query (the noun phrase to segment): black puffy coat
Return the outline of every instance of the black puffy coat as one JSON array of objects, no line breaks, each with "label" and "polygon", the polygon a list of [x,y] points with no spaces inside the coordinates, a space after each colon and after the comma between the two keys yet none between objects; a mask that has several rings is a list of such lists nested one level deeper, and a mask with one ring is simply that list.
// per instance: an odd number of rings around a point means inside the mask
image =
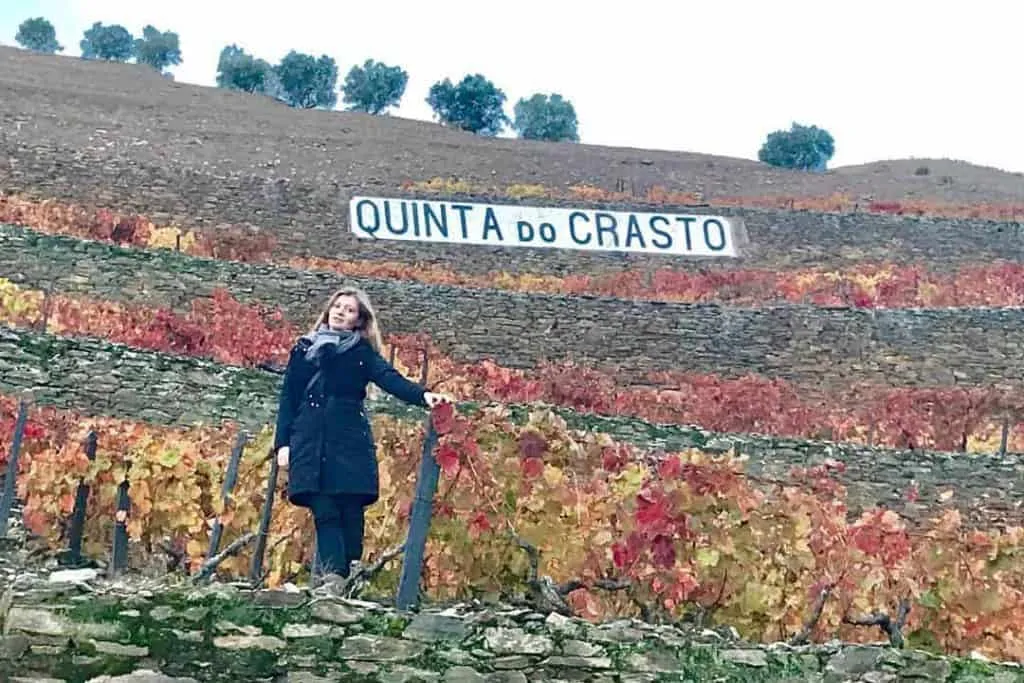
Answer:
[{"label": "black puffy coat", "polygon": [[285,445],[290,447],[288,470],[288,498],[294,504],[308,507],[311,493],[342,493],[360,495],[367,506],[379,498],[378,460],[371,427],[364,405],[367,383],[372,382],[385,391],[408,403],[425,407],[424,388],[404,377],[363,338],[350,349],[340,354],[335,347],[326,346],[321,362],[322,372],[319,381],[309,384],[318,368],[304,357],[311,342],[301,337],[292,348],[281,388],[273,451]]}]

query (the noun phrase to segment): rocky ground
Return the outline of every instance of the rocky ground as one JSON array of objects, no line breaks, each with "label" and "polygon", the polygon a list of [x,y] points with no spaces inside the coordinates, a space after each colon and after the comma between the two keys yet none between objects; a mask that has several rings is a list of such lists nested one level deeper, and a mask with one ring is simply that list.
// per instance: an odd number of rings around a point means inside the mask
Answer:
[{"label": "rocky ground", "polygon": [[298,591],[250,591],[231,585],[190,588],[130,582],[109,585],[80,572],[18,581],[6,591],[3,635],[0,644],[0,673],[23,680],[108,681],[299,681],[310,683],[339,680],[362,681],[637,681],[892,681],[914,679],[935,681],[1024,680],[1018,668],[959,662],[877,646],[754,646],[711,630],[697,632],[623,621],[596,626],[556,615],[537,614],[525,609],[464,605],[404,615],[376,603],[334,599]]}]

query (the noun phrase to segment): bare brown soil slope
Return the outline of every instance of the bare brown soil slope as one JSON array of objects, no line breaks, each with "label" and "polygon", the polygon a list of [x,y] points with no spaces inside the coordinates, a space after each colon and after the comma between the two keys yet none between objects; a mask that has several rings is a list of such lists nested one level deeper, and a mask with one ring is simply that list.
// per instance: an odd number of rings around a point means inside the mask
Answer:
[{"label": "bare brown soil slope", "polygon": [[[639,187],[658,185],[674,190],[704,193],[704,197],[785,195],[811,197],[843,193],[853,197],[895,201],[908,197],[960,203],[1024,202],[1024,176],[949,160],[898,160],[838,169],[821,175],[778,170],[754,161],[700,154],[482,138],[425,122],[338,112],[294,110],[269,98],[174,82],[140,66],[87,62],[73,57],[40,55],[0,46],[0,144],[9,144],[14,138],[131,159],[141,163],[202,170],[211,173],[250,173],[263,177],[337,182],[344,187],[393,188],[406,181],[442,176],[503,185],[519,182],[540,183],[557,187],[584,182],[612,190],[620,180]],[[926,177],[913,174],[920,165],[930,167]]]}]

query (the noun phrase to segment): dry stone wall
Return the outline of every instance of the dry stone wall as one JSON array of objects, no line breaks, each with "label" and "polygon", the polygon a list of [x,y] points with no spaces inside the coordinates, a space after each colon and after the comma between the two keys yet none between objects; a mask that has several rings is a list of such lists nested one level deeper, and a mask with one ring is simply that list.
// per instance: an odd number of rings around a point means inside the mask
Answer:
[{"label": "dry stone wall", "polygon": [[[0,327],[0,392],[9,395],[31,390],[38,402],[67,408],[89,415],[108,415],[165,424],[218,423],[231,419],[254,428],[274,421],[280,377],[265,371],[228,366],[201,359],[140,351],[100,340],[62,337]],[[749,457],[745,470],[767,481],[784,479],[792,467],[805,467],[836,460],[846,465],[839,479],[848,489],[851,515],[880,504],[896,509],[913,518],[929,517],[942,507],[956,507],[970,524],[1024,524],[1024,511],[1015,503],[1024,497],[1024,458],[1020,455],[994,456],[895,450],[772,437],[717,435],[693,427],[652,425],[637,419],[593,416],[555,407],[571,429],[598,431],[646,448],[673,451],[696,447],[713,452],[737,452]],[[425,412],[390,398],[370,403],[371,412],[421,420]],[[513,420],[525,423],[528,406],[511,406]],[[920,492],[916,502],[909,502],[904,493],[915,483]],[[479,406],[467,402],[459,409],[472,412]],[[954,498],[943,501],[944,492],[956,490]]]},{"label": "dry stone wall", "polygon": [[[749,309],[713,305],[634,301],[595,297],[567,297],[351,277],[371,293],[388,333],[427,333],[447,353],[467,363],[489,358],[507,367],[532,368],[542,359],[558,361],[568,358],[616,373],[621,382],[644,382],[650,371],[673,370],[735,376],[756,373],[800,383],[810,390],[848,387],[856,381],[895,386],[973,385],[1012,384],[1024,377],[1024,309],[1006,308],[870,310],[789,305]],[[305,329],[327,297],[345,278],[331,273],[190,257],[170,251],[146,251],[37,233],[23,228],[0,225],[0,276],[29,287],[86,295],[98,299],[188,309],[191,301],[223,286],[241,300],[282,308],[287,317]]]},{"label": "dry stone wall", "polygon": [[29,391],[38,402],[88,414],[127,417],[163,424],[219,423],[225,420],[257,425],[273,421],[280,378],[275,374],[188,357],[153,353],[99,340],[42,334],[0,326],[0,392],[11,395]]},{"label": "dry stone wall", "polygon": [[519,683],[569,680],[608,683],[653,683],[659,681],[815,681],[831,683],[924,680],[940,683],[1023,680],[1020,666],[949,658],[914,650],[898,650],[879,645],[762,645],[742,641],[731,628],[705,629],[654,626],[634,620],[600,624],[503,605],[427,607],[414,614],[400,613],[377,602],[344,600],[304,591],[260,590],[252,592],[230,584],[193,588],[133,580],[116,585],[96,578],[93,570],[79,570],[35,578],[24,574],[4,592],[0,608],[0,677],[4,680],[49,680],[97,683],[193,683],[218,680],[283,681],[294,683],[354,682]]},{"label": "dry stone wall", "polygon": [[[980,263],[1001,259],[1024,261],[1024,227],[1019,223],[976,220],[924,219],[859,213],[847,215],[715,207],[695,211],[742,217],[749,235],[749,254],[741,259],[692,260],[659,256],[610,254],[548,249],[497,249],[357,240],[348,229],[348,200],[355,194],[401,196],[402,191],[373,178],[338,177],[315,184],[301,177],[211,174],[170,159],[160,167],[133,157],[129,148],[104,146],[69,148],[12,135],[0,138],[0,190],[23,192],[41,198],[59,198],[87,204],[143,213],[158,222],[206,228],[228,223],[249,224],[271,232],[278,240],[283,252],[358,260],[385,260],[446,266],[462,272],[487,273],[498,271],[553,274],[614,272],[627,267],[643,269],[659,268],[841,266],[876,260],[923,261],[937,267],[951,267],[963,262]],[[645,210],[641,204],[493,198],[502,203],[600,208],[620,210]],[[488,197],[451,195],[447,200],[486,201]]]}]

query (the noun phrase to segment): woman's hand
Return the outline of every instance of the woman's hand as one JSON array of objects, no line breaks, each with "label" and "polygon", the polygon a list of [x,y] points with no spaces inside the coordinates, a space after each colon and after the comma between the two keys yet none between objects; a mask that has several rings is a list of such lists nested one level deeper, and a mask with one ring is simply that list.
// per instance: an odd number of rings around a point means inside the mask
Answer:
[{"label": "woman's hand", "polygon": [[443,403],[454,403],[454,399],[450,396],[446,394],[441,394],[430,392],[424,392],[424,399],[428,407],[432,408]]},{"label": "woman's hand", "polygon": [[289,446],[283,446],[279,448],[276,455],[278,464],[280,467],[287,468],[289,461],[290,450]]}]

